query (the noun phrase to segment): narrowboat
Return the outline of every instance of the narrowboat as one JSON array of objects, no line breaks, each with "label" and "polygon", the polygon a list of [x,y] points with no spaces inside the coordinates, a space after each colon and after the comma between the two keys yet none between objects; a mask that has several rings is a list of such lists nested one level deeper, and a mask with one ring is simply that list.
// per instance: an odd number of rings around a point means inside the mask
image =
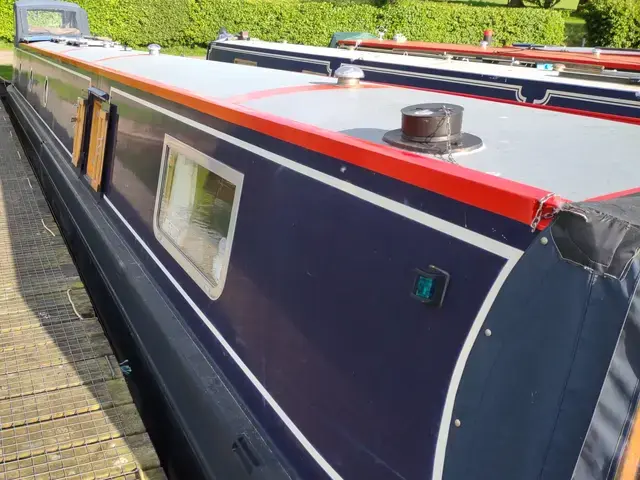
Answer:
[{"label": "narrowboat", "polygon": [[574,47],[541,45],[521,43],[517,43],[510,46],[497,47],[491,45],[492,31],[488,30],[479,45],[472,45],[437,43],[414,41],[409,41],[402,35],[395,35],[392,40],[366,38],[362,39],[342,38],[335,41],[339,47],[359,46],[363,48],[378,51],[390,51],[402,54],[446,53],[471,59],[485,59],[486,61],[501,62],[518,60],[522,62],[533,63],[559,63],[572,66],[582,65],[596,68],[630,72],[640,72],[640,50],[634,49],[621,49],[597,47]]},{"label": "narrowboat", "polygon": [[610,119],[532,108],[457,95],[363,82],[361,70],[351,64],[328,77],[166,55],[155,44],[140,52],[90,35],[85,12],[75,5],[49,0],[21,0],[15,4],[16,44],[12,84],[7,87],[7,101],[26,150],[113,346],[130,367],[130,385],[170,479],[568,479],[635,478],[640,452],[639,383],[640,261],[640,126]]},{"label": "narrowboat", "polygon": [[320,47],[263,41],[251,39],[246,31],[238,35],[223,34],[209,45],[207,59],[330,76],[342,65],[356,65],[364,72],[365,80],[430,90],[558,109],[584,111],[624,117],[636,122],[640,119],[640,52],[608,53],[565,52],[531,47],[487,48],[463,45],[428,44],[417,42],[365,38],[332,40],[339,48]]}]

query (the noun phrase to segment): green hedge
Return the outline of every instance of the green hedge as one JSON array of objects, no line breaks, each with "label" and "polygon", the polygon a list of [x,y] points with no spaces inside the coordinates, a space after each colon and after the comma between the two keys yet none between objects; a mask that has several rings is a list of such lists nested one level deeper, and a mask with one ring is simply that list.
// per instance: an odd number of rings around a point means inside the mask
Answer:
[{"label": "green hedge", "polygon": [[640,0],[591,0],[584,8],[583,15],[587,24],[587,38],[590,45],[607,47],[626,48],[640,48]]},{"label": "green hedge", "polygon": [[216,36],[220,27],[224,26],[231,32],[247,30],[255,37],[264,40],[327,46],[332,33],[338,31],[363,31],[375,33],[380,26],[386,28],[388,37],[399,32],[412,40],[476,44],[482,39],[484,28],[493,28],[495,41],[509,44],[515,42],[531,42],[553,44],[562,44],[564,40],[564,20],[559,12],[540,9],[517,9],[501,7],[475,7],[462,4],[452,4],[411,0],[404,0],[379,8],[369,4],[309,2],[238,0],[195,0],[191,12],[191,23],[187,37],[191,45],[202,45]]},{"label": "green hedge", "polygon": [[9,0],[0,0],[0,41],[12,42],[14,34],[13,2]]},{"label": "green hedge", "polygon": [[[158,43],[162,45],[168,45],[181,44],[185,42],[185,32],[189,19],[189,4],[187,0],[68,0],[77,3],[87,11],[92,33],[107,36],[124,43],[135,46],[142,46],[151,43]],[[13,0],[0,0],[0,40],[13,41],[14,30],[13,7]]]},{"label": "green hedge", "polygon": [[278,41],[285,40],[290,43],[299,43],[328,46],[333,31],[361,31],[376,32],[380,25],[380,8],[369,4],[360,4],[317,2],[268,1],[244,0],[194,0],[191,11],[191,21],[187,37],[191,45],[203,45],[216,37],[220,28],[225,27],[230,32],[248,30],[253,37],[268,41]]},{"label": "green hedge", "polygon": [[69,0],[79,4],[88,12],[89,22],[92,33],[109,37],[132,46],[145,46],[151,43],[157,43],[163,46],[180,44],[184,42],[184,32],[187,27],[189,19],[189,3],[185,0]]},{"label": "green hedge", "polygon": [[473,44],[478,44],[483,37],[483,30],[490,27],[493,31],[493,40],[499,45],[504,44],[509,45],[515,42],[527,42],[547,44],[564,44],[564,20],[559,12],[534,8],[504,8],[472,7],[454,3],[418,2],[411,0],[401,1],[386,8],[385,15],[385,26],[389,32],[400,32],[410,39],[418,39],[435,42]]},{"label": "green hedge", "polygon": [[[404,0],[380,7],[367,3],[308,1],[300,0],[76,0],[87,11],[92,32],[135,46],[142,46],[152,43],[168,46],[176,45],[203,46],[216,37],[220,28],[225,27],[231,32],[247,30],[255,37],[265,40],[316,45],[328,45],[332,33],[339,31],[363,31],[374,33],[381,27],[386,28],[389,37],[398,32],[413,40],[478,44],[485,28],[493,28],[496,42],[531,42],[551,44],[562,44],[564,40],[564,23],[560,12],[540,9],[495,7],[482,7],[415,0]],[[0,0],[0,39],[11,40],[13,33],[11,0]]]}]

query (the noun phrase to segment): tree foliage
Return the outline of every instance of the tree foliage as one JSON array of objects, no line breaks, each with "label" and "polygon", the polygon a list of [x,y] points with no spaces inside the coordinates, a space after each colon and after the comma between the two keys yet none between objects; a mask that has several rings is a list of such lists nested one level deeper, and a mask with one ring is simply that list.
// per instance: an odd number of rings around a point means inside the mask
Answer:
[{"label": "tree foliage", "polygon": [[620,48],[640,48],[640,0],[591,0],[583,7],[583,15],[587,24],[587,39],[590,45]]}]

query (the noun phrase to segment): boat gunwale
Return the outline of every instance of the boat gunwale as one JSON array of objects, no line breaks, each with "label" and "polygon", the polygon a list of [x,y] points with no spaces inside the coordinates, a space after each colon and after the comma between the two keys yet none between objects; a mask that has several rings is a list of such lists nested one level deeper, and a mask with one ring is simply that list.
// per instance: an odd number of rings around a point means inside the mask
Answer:
[{"label": "boat gunwale", "polygon": [[[530,225],[534,219],[543,199],[544,214],[552,211],[567,201],[547,190],[414,153],[407,152],[292,120],[219,99],[198,94],[185,89],[128,73],[93,62],[72,57],[66,54],[79,48],[67,50],[62,53],[41,48],[36,44],[20,43],[19,49],[44,56],[73,66],[222,120],[269,136],[274,138],[360,167],[505,217]],[[537,229],[541,230],[547,225],[548,221],[538,223]]]}]

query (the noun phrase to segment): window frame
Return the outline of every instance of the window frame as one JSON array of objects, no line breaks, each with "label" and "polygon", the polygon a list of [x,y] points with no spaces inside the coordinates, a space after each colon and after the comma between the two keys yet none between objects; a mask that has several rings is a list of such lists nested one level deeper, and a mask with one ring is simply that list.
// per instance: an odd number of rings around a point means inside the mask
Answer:
[{"label": "window frame", "polygon": [[[153,218],[153,227],[155,238],[192,279],[207,295],[211,300],[217,300],[221,295],[225,285],[227,273],[230,261],[244,177],[242,173],[165,133],[163,145],[161,162],[158,180]],[[214,284],[187,255],[162,229],[159,224],[160,212],[165,186],[165,181],[170,151],[175,151],[204,168],[234,185],[235,189],[228,232],[226,239],[226,251],[221,270],[219,284]]]},{"label": "window frame", "polygon": [[[64,8],[50,8],[46,7],[40,8],[36,7],[28,8],[25,12],[26,31],[27,35],[57,35],[48,29],[52,29],[72,28],[79,31],[76,33],[71,33],[68,35],[81,35],[81,31],[77,24],[79,24],[77,12],[72,9]],[[40,25],[31,24],[29,21],[29,15],[35,12],[40,14],[47,13],[60,14],[60,26],[56,27],[47,27]],[[62,26],[65,22],[66,15],[71,13],[73,14],[73,22],[76,27],[64,27]],[[30,28],[38,28],[48,30],[45,32],[32,32]]]}]

